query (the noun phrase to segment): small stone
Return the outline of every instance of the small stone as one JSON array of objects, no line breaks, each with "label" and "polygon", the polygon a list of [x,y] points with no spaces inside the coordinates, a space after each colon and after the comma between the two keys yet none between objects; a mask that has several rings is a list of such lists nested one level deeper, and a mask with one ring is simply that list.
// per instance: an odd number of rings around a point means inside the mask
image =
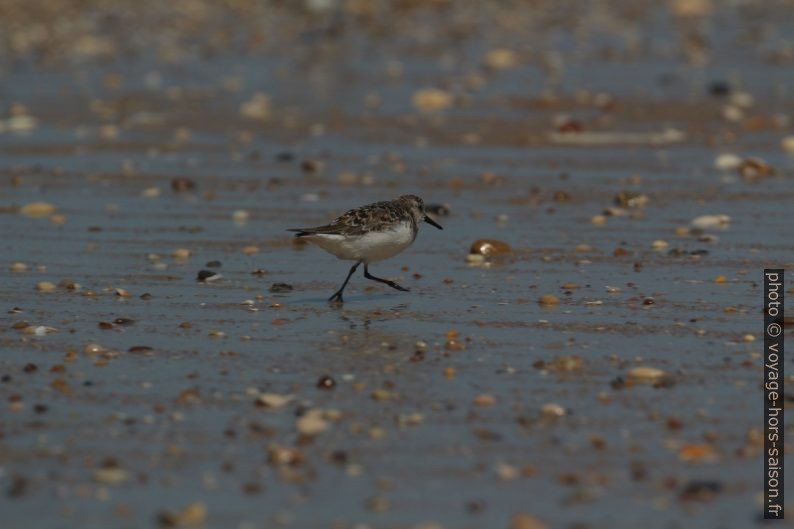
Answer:
[{"label": "small stone", "polygon": [[317,380],[316,386],[320,389],[332,389],[336,386],[336,382],[331,376],[327,375],[323,375]]},{"label": "small stone", "polygon": [[518,65],[518,55],[512,50],[504,48],[499,48],[489,51],[486,55],[484,61],[485,66],[491,69],[498,70],[512,68]]},{"label": "small stone", "polygon": [[474,401],[474,405],[482,407],[488,407],[493,406],[496,402],[496,398],[489,394],[482,394],[475,397]]},{"label": "small stone", "polygon": [[53,327],[40,325],[36,326],[32,325],[24,328],[23,331],[26,334],[30,334],[36,336],[42,336],[53,333],[58,331]]},{"label": "small stone", "polygon": [[775,168],[770,165],[765,161],[759,158],[749,158],[742,161],[737,168],[741,177],[748,182],[756,182],[766,177],[772,176],[776,174]]},{"label": "small stone", "polygon": [[719,455],[713,445],[707,444],[685,444],[679,449],[678,454],[680,460],[685,461],[714,461],[718,459]]},{"label": "small stone", "polygon": [[269,96],[262,92],[257,92],[248,100],[241,104],[239,111],[241,116],[252,120],[267,121],[271,115],[271,104]]},{"label": "small stone", "polygon": [[46,293],[52,292],[56,290],[56,286],[54,283],[47,281],[41,281],[36,284],[36,289],[40,291],[41,292],[48,292]]},{"label": "small stone", "polygon": [[58,226],[62,226],[66,224],[67,220],[66,216],[61,214],[54,214],[50,217],[50,221],[53,225]]},{"label": "small stone", "polygon": [[781,141],[781,146],[784,151],[789,154],[794,153],[794,135],[790,135],[785,137]]},{"label": "small stone", "polygon": [[172,253],[172,257],[176,259],[183,260],[187,259],[192,255],[192,251],[188,249],[182,248],[177,248],[179,249],[175,249]]},{"label": "small stone", "polygon": [[670,376],[664,371],[657,368],[645,366],[637,367],[630,370],[627,375],[628,379],[635,382],[648,383],[654,383],[659,381],[668,376]]},{"label": "small stone", "polygon": [[504,255],[512,252],[512,248],[508,244],[498,240],[492,239],[480,239],[471,244],[470,250],[470,254],[486,256],[486,257],[496,255]]},{"label": "small stone", "polygon": [[94,472],[94,480],[100,483],[112,485],[117,485],[125,482],[129,480],[129,472],[123,469],[115,467],[111,467],[109,468],[103,468],[99,469]]},{"label": "small stone", "polygon": [[539,519],[533,516],[521,513],[514,515],[510,522],[509,529],[549,529],[548,525]]},{"label": "small stone", "polygon": [[581,356],[575,355],[566,355],[556,358],[544,366],[554,372],[570,372],[579,371],[583,369],[585,365],[585,361]]},{"label": "small stone", "polygon": [[445,204],[441,204],[433,203],[425,205],[425,211],[430,214],[439,217],[445,217],[451,215],[451,208]]},{"label": "small stone", "polygon": [[282,408],[291,402],[295,398],[291,395],[283,395],[272,393],[263,393],[258,396],[255,402],[256,405],[260,407],[275,409]]},{"label": "small stone", "polygon": [[718,275],[714,280],[715,283],[719,284],[723,284],[727,282],[727,277],[724,275]]},{"label": "small stone", "polygon": [[219,273],[208,270],[200,270],[197,275],[197,281],[202,282],[210,282],[218,280],[224,277]]},{"label": "small stone", "polygon": [[56,207],[52,204],[45,202],[35,202],[23,206],[19,211],[21,215],[31,218],[41,218],[50,216],[56,211]]},{"label": "small stone", "polygon": [[10,265],[9,270],[10,272],[15,273],[20,273],[24,272],[28,270],[28,266],[25,263],[21,262],[15,262]]},{"label": "small stone", "polygon": [[478,254],[468,254],[465,259],[468,264],[472,266],[476,266],[481,265],[486,262],[485,256]]},{"label": "small stone", "polygon": [[293,290],[293,286],[289,284],[285,283],[275,283],[268,289],[272,293],[284,293],[289,292]]},{"label": "small stone", "polygon": [[310,409],[296,421],[296,428],[300,434],[311,437],[315,436],[325,431],[329,428],[329,422],[323,418],[323,412],[319,409]]},{"label": "small stone", "polygon": [[736,154],[730,153],[725,153],[717,156],[714,161],[714,165],[716,169],[723,170],[737,170],[742,163],[742,158]]},{"label": "small stone", "polygon": [[667,249],[669,247],[669,243],[667,241],[661,240],[654,240],[651,246],[654,250],[658,250],[659,251]]},{"label": "small stone", "polygon": [[156,198],[160,196],[161,194],[161,190],[157,187],[150,187],[145,189],[141,192],[141,196],[147,198]]},{"label": "small stone", "polygon": [[606,224],[608,218],[604,215],[596,215],[591,218],[591,223],[598,226]]},{"label": "small stone", "polygon": [[197,502],[189,505],[180,511],[162,511],[158,516],[158,521],[161,526],[166,527],[185,527],[202,525],[206,521],[207,515],[207,508],[203,503]]},{"label": "small stone", "polygon": [[546,294],[539,297],[538,303],[543,306],[550,307],[555,306],[560,303],[560,299],[556,296],[551,294]]},{"label": "small stone", "polygon": [[717,228],[725,228],[730,224],[731,220],[730,216],[723,214],[717,215],[704,215],[697,217],[690,222],[694,227],[702,229]]},{"label": "small stone", "polygon": [[464,343],[454,338],[449,338],[445,343],[445,350],[460,351],[465,349]]},{"label": "small stone", "polygon": [[496,466],[495,471],[499,478],[505,481],[510,481],[518,478],[520,474],[519,469],[513,466],[501,463]]},{"label": "small stone", "polygon": [[243,248],[242,251],[245,255],[253,255],[260,252],[260,248],[258,246],[254,245],[248,245]]},{"label": "small stone", "polygon": [[267,448],[268,456],[268,462],[273,465],[282,466],[280,465],[298,466],[303,463],[304,457],[300,451],[295,448],[272,445]]},{"label": "small stone", "polygon": [[194,190],[196,186],[195,182],[188,178],[184,177],[176,177],[171,180],[171,189],[175,192],[184,192]]},{"label": "small stone", "polygon": [[232,218],[235,223],[242,224],[246,223],[250,217],[250,213],[245,210],[235,210],[232,214]]},{"label": "small stone", "polygon": [[719,481],[701,480],[693,480],[686,483],[679,496],[680,501],[713,501],[722,489],[722,485]]},{"label": "small stone", "polygon": [[621,191],[616,195],[614,200],[617,205],[626,208],[634,208],[643,207],[647,204],[649,200],[648,196],[642,193],[627,191]]},{"label": "small stone", "polygon": [[452,106],[454,99],[452,94],[447,91],[435,88],[425,88],[415,92],[412,99],[414,107],[424,111],[438,111],[443,110]]},{"label": "small stone", "polygon": [[566,409],[562,406],[558,404],[554,403],[546,403],[541,408],[541,414],[546,417],[553,418],[561,417],[567,414]]},{"label": "small stone", "polygon": [[90,343],[84,347],[84,353],[89,356],[94,356],[99,355],[105,352],[106,350],[102,345],[95,343]]}]

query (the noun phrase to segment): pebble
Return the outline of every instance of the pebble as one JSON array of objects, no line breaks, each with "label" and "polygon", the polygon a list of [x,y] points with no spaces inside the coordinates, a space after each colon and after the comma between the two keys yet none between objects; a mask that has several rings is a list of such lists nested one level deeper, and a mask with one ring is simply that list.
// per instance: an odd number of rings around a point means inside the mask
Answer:
[{"label": "pebble", "polygon": [[54,283],[47,281],[41,281],[36,284],[36,289],[41,292],[45,292],[47,293],[52,292],[56,290],[56,286]]},{"label": "pebble", "polygon": [[669,247],[669,243],[667,241],[663,240],[654,240],[651,246],[655,250],[659,250],[659,251],[667,249]]},{"label": "pebble", "polygon": [[333,389],[336,385],[335,379],[328,375],[323,375],[317,380],[316,386],[321,389]]},{"label": "pebble", "polygon": [[781,141],[781,146],[784,151],[789,154],[794,154],[794,135],[790,135],[785,137]]},{"label": "pebble", "polygon": [[41,325],[35,326],[31,325],[23,328],[22,332],[26,334],[37,336],[42,336],[53,333],[57,332],[57,328],[46,326]]},{"label": "pebble", "polygon": [[556,296],[552,294],[545,294],[538,299],[538,303],[543,306],[552,307],[550,306],[555,306],[560,303],[560,299]]},{"label": "pebble", "polygon": [[482,407],[487,407],[492,406],[496,403],[496,399],[493,395],[487,394],[482,394],[475,397],[474,401],[474,405]]},{"label": "pebble", "polygon": [[748,182],[756,182],[766,177],[772,176],[776,174],[776,169],[762,159],[758,158],[750,158],[743,160],[737,168],[741,177]]},{"label": "pebble", "polygon": [[714,228],[725,228],[730,224],[731,220],[730,216],[723,214],[717,215],[704,215],[697,217],[690,222],[694,227],[703,229]]},{"label": "pebble", "polygon": [[232,218],[235,223],[242,224],[246,223],[250,217],[250,213],[245,210],[235,210],[232,214]]},{"label": "pebble", "polygon": [[192,251],[188,249],[182,248],[177,248],[179,249],[175,249],[172,253],[172,257],[182,260],[187,259],[192,255]]},{"label": "pebble", "polygon": [[293,290],[293,286],[289,284],[285,283],[273,283],[269,289],[270,293],[284,293],[289,292]]},{"label": "pebble", "polygon": [[414,106],[420,110],[429,111],[436,111],[443,110],[452,106],[454,100],[453,95],[449,92],[441,89],[433,88],[425,88],[417,91],[413,94],[412,101]]},{"label": "pebble", "polygon": [[519,469],[511,465],[501,463],[496,466],[495,471],[498,477],[503,480],[506,481],[517,479],[520,475]]},{"label": "pebble", "polygon": [[680,501],[698,501],[709,502],[715,499],[718,494],[722,491],[722,485],[719,481],[705,480],[691,480],[685,484],[679,496]]},{"label": "pebble", "polygon": [[176,511],[166,510],[159,513],[158,518],[159,524],[164,527],[196,526],[203,525],[207,517],[207,508],[202,502],[196,502],[190,504],[180,511]]},{"label": "pebble", "polygon": [[740,166],[742,162],[742,158],[736,154],[730,153],[724,153],[717,156],[714,161],[714,165],[716,169],[723,170],[736,170]]},{"label": "pebble", "polygon": [[258,396],[255,402],[256,406],[275,409],[284,407],[291,402],[294,398],[292,395],[283,395],[272,393],[263,393]]},{"label": "pebble", "polygon": [[299,466],[304,462],[304,458],[302,454],[298,449],[291,447],[287,447],[276,445],[271,445],[267,447],[268,458],[268,462],[273,465],[279,465]]},{"label": "pebble", "polygon": [[445,217],[451,215],[451,209],[449,205],[443,204],[432,203],[425,206],[425,211],[430,214],[439,217]]},{"label": "pebble", "polygon": [[465,259],[468,264],[472,266],[476,266],[484,264],[486,260],[484,255],[477,254],[468,254]]},{"label": "pebble", "polygon": [[123,469],[115,467],[111,467],[109,468],[103,468],[99,469],[94,472],[94,480],[100,483],[113,485],[117,485],[125,482],[129,480],[129,472]]},{"label": "pebble", "polygon": [[544,416],[553,418],[565,416],[567,412],[565,408],[559,404],[553,403],[546,403],[541,408],[541,414]]},{"label": "pebble", "polygon": [[642,193],[627,191],[621,191],[616,195],[614,200],[617,205],[626,208],[630,208],[643,207],[647,204],[649,200],[648,196]]},{"label": "pebble", "polygon": [[628,379],[635,382],[646,383],[654,383],[659,381],[668,376],[666,372],[659,368],[644,366],[633,368],[627,374]]},{"label": "pebble", "polygon": [[24,272],[28,270],[28,265],[22,262],[15,262],[10,265],[9,270],[10,272],[15,273],[20,273]]},{"label": "pebble", "polygon": [[545,367],[552,371],[559,372],[568,372],[579,371],[583,369],[586,364],[583,357],[576,355],[563,355],[545,364]]},{"label": "pebble", "polygon": [[183,192],[190,191],[196,188],[195,182],[188,178],[184,177],[176,177],[171,180],[171,189],[176,192]]},{"label": "pebble", "polygon": [[685,461],[713,461],[718,459],[719,454],[713,445],[707,444],[685,444],[679,449],[678,454],[680,460]]},{"label": "pebble", "polygon": [[498,70],[512,68],[518,65],[518,55],[512,50],[504,48],[499,48],[488,51],[484,59],[484,65],[488,68]]},{"label": "pebble", "polygon": [[263,92],[257,92],[248,100],[242,103],[239,110],[241,116],[250,119],[262,121],[265,121],[269,119],[271,114],[271,101],[267,94]]},{"label": "pebble", "polygon": [[315,408],[309,410],[300,417],[296,422],[296,427],[299,433],[305,436],[313,437],[325,431],[329,428],[330,424],[323,416],[323,410]]},{"label": "pebble", "polygon": [[208,270],[200,270],[197,275],[197,281],[202,282],[210,282],[218,280],[224,276],[216,272]]},{"label": "pebble", "polygon": [[35,202],[26,205],[21,208],[19,212],[24,216],[31,218],[40,218],[50,216],[56,211],[56,207],[52,204],[45,202]]},{"label": "pebble", "polygon": [[718,275],[714,280],[715,283],[719,284],[723,284],[727,282],[727,277],[724,275]]},{"label": "pebble", "polygon": [[596,215],[591,218],[591,223],[595,225],[602,225],[606,224],[608,218],[604,215]]},{"label": "pebble", "polygon": [[510,522],[509,529],[549,529],[548,525],[536,517],[526,514],[521,513],[513,516]]},{"label": "pebble", "polygon": [[471,244],[470,250],[470,254],[486,256],[503,255],[511,253],[512,249],[509,244],[505,243],[505,242],[493,239],[480,239]]}]

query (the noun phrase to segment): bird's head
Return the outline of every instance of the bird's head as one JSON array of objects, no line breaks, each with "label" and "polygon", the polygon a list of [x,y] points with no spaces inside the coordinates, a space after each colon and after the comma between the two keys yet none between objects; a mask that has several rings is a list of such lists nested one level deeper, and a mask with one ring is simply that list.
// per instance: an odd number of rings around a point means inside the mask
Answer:
[{"label": "bird's head", "polygon": [[426,222],[439,229],[444,229],[426,214],[423,200],[419,197],[415,195],[402,195],[398,200],[405,204],[411,213],[417,224],[421,222]]}]

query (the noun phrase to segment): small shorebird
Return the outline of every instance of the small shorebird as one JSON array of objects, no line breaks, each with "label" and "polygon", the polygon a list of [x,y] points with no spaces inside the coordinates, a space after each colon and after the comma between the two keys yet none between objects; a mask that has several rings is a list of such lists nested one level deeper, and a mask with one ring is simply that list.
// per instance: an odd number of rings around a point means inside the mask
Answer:
[{"label": "small shorebird", "polygon": [[419,223],[426,222],[440,229],[444,229],[426,214],[423,199],[414,195],[404,195],[394,200],[374,203],[350,210],[326,225],[320,227],[293,229],[287,230],[297,232],[296,237],[304,239],[315,244],[340,259],[355,261],[341,287],[330,297],[329,301],[343,302],[342,293],[350,278],[360,264],[364,263],[364,274],[365,278],[383,283],[403,292],[409,290],[392,281],[370,275],[368,269],[370,263],[383,260],[398,254],[412,244],[416,237]]}]

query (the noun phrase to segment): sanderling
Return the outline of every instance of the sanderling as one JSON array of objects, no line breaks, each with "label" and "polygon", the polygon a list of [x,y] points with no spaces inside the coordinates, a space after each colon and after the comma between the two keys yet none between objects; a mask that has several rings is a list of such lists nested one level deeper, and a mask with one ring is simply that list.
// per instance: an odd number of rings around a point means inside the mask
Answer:
[{"label": "sanderling", "polygon": [[364,263],[364,278],[380,282],[402,291],[409,290],[392,281],[370,275],[368,269],[370,263],[383,260],[398,254],[412,244],[416,237],[419,223],[424,221],[440,229],[444,229],[426,214],[423,200],[416,195],[404,195],[394,200],[378,202],[350,210],[327,225],[311,228],[289,229],[297,232],[296,237],[306,239],[340,259],[355,261],[341,287],[328,300],[342,302],[342,293],[350,278],[360,264]]}]

